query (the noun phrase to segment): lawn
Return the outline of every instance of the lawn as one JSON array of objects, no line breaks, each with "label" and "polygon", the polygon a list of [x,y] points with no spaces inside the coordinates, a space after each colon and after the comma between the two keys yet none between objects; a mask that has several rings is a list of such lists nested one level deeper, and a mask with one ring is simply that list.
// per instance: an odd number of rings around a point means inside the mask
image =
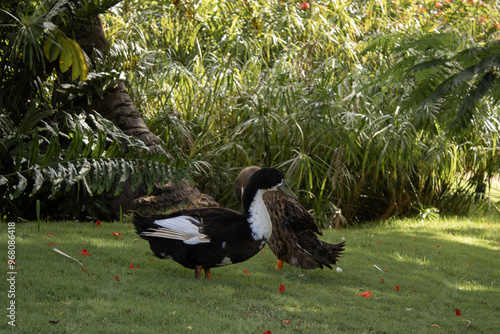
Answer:
[{"label": "lawn", "polygon": [[[274,270],[274,255],[267,247],[247,262],[212,270],[213,280],[194,280],[194,270],[186,269],[172,261],[153,258],[146,241],[137,238],[129,221],[102,224],[69,222],[18,223],[15,228],[16,252],[15,298],[9,300],[6,292],[2,293],[2,309],[6,312],[10,300],[16,301],[16,327],[9,326],[7,316],[1,316],[0,330],[28,333],[156,333],[160,332],[179,333],[314,333],[457,333],[465,329],[469,333],[500,333],[500,218],[432,218],[421,219],[392,220],[381,223],[324,231],[323,239],[332,242],[347,241],[347,249],[336,270],[322,269],[303,271],[285,265],[283,272]],[[7,223],[1,225],[2,261],[7,263]],[[54,247],[82,262],[85,270],[75,261],[55,252]],[[9,291],[8,280],[1,279],[1,291]],[[79,255],[84,248],[91,256]],[[4,273],[11,271],[5,264]],[[371,297],[362,296],[369,290]],[[285,290],[279,293],[281,284]]]}]

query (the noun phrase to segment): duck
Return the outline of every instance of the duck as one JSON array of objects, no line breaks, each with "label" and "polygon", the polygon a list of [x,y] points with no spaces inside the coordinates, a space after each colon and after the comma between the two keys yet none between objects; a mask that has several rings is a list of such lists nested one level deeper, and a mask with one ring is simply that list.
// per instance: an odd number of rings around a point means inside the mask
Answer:
[{"label": "duck", "polygon": [[279,192],[296,199],[294,194],[286,184],[284,176],[277,168],[263,168],[251,175],[247,181],[241,199],[243,210],[239,212],[228,208],[214,207],[206,207],[180,210],[167,214],[160,214],[149,216],[145,216],[135,213],[132,219],[136,232],[140,238],[149,241],[150,248],[156,257],[163,259],[172,259],[184,267],[195,270],[195,278],[200,278],[202,268],[206,279],[211,279],[211,268],[220,267],[245,261],[259,252],[264,247],[272,232],[271,218],[263,201],[263,195],[269,192]]},{"label": "duck", "polygon": [[[268,242],[269,247],[275,255],[277,259],[275,269],[282,270],[284,262],[302,269],[313,269],[326,267],[333,270],[332,265],[335,265],[345,249],[346,242],[336,243],[329,243],[319,239],[318,236],[323,234],[316,224],[311,214],[295,198],[284,196],[278,192],[268,192],[263,195],[263,200],[271,219],[272,227],[272,232]],[[261,168],[257,166],[251,166],[242,170],[236,178],[234,189],[236,199],[241,203],[245,195],[246,189],[245,185],[255,173],[259,172]]]}]

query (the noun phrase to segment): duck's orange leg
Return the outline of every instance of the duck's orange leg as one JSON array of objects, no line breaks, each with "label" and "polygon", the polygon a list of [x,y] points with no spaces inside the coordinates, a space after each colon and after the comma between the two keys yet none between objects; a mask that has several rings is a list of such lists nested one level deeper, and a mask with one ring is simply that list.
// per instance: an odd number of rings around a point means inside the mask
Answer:
[{"label": "duck's orange leg", "polygon": [[203,267],[204,266],[199,265],[195,265],[195,278],[198,279],[201,277],[201,271]]},{"label": "duck's orange leg", "polygon": [[277,262],[275,268],[277,270],[281,270],[283,269],[283,265],[284,261],[279,259],[277,259]]},{"label": "duck's orange leg", "polygon": [[206,279],[210,279],[212,278],[211,275],[210,268],[206,269],[205,270],[205,277]]}]

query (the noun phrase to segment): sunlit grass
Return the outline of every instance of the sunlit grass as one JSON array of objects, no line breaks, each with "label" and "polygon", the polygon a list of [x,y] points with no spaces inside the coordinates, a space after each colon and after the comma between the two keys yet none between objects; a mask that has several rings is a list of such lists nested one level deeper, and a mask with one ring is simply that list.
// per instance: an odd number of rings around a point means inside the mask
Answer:
[{"label": "sunlit grass", "polygon": [[[212,281],[194,279],[194,273],[171,261],[153,258],[146,241],[137,238],[129,222],[103,223],[100,228],[92,224],[70,222],[54,223],[19,223],[16,227],[17,266],[18,270],[16,285],[17,318],[15,332],[99,333],[124,332],[262,333],[269,330],[273,333],[303,332],[320,333],[344,332],[353,333],[402,333],[459,332],[471,321],[470,333],[489,333],[500,331],[499,311],[500,278],[498,264],[500,257],[500,223],[499,218],[469,218],[414,219],[392,220],[384,223],[324,231],[324,239],[331,242],[347,241],[347,250],[338,265],[342,272],[323,270],[303,271],[287,266],[280,272],[274,270],[274,256],[268,248],[246,262],[212,270]],[[82,270],[79,264],[53,251],[55,242],[57,248],[82,262],[87,270]],[[6,261],[6,235],[2,233],[2,262]],[[369,290],[373,297],[367,298],[357,295]],[[92,256],[78,255],[84,247]],[[282,293],[277,292],[281,283],[287,289]],[[0,327],[10,328],[2,317]],[[2,305],[7,305],[7,296],[2,294]],[[5,291],[6,280],[1,281],[1,289]],[[455,309],[461,310],[462,316],[456,317]],[[115,237],[112,232],[122,233]]]}]

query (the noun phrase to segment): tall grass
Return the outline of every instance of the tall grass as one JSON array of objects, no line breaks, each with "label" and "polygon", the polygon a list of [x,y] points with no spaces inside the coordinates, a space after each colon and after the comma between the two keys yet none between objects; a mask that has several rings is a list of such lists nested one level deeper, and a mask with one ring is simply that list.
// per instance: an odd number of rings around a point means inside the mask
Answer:
[{"label": "tall grass", "polygon": [[[284,171],[305,204],[325,226],[340,207],[348,221],[379,219],[397,215],[413,215],[433,206],[449,213],[466,213],[475,189],[461,178],[465,175],[484,175],[485,165],[498,167],[497,138],[487,119],[465,136],[450,136],[432,113],[421,123],[423,115],[407,103],[408,96],[417,88],[418,81],[403,76],[396,81],[380,81],[388,70],[416,50],[392,51],[390,44],[379,44],[367,52],[370,41],[381,34],[403,37],[419,35],[434,29],[450,29],[441,19],[455,19],[467,33],[467,41],[462,48],[479,42],[481,33],[495,33],[467,17],[452,17],[453,10],[438,13],[432,1],[417,5],[403,1],[333,2],[313,2],[309,10],[301,10],[296,2],[232,1],[178,1],[173,3],[129,1],[116,8],[107,18],[109,39],[124,40],[126,45],[140,46],[149,65],[128,73],[131,93],[153,129],[170,147],[198,161],[198,182],[202,190],[214,196],[224,206],[237,206],[232,194],[232,183],[240,169],[249,165],[276,166]],[[488,4],[483,8],[461,5],[475,17],[497,6]],[[494,104],[489,111],[492,118],[499,115]],[[491,29],[497,14],[490,14],[488,25]]]}]

